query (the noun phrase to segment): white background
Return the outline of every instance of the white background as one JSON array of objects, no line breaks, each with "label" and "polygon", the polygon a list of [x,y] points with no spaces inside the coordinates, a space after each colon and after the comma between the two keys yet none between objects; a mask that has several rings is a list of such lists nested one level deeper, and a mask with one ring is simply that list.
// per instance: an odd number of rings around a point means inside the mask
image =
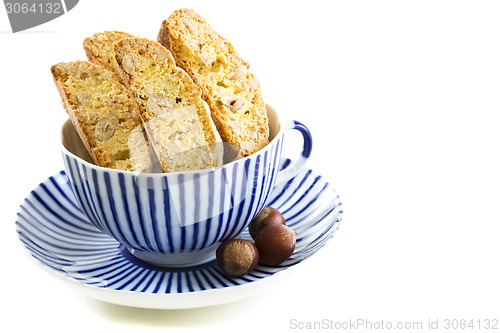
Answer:
[{"label": "white background", "polygon": [[[429,320],[500,318],[499,236],[500,232],[500,150],[500,3],[496,1],[186,1],[109,1],[83,0],[64,16],[24,32],[12,34],[4,8],[0,6],[1,164],[0,237],[2,264],[0,301],[4,309],[0,326],[22,331],[82,332],[129,331],[219,330],[224,332],[295,331],[293,322],[304,324],[325,319],[340,322],[359,319],[375,321],[422,321],[425,328]],[[192,310],[149,310],[110,305],[78,294],[26,257],[15,232],[17,207],[35,186],[63,168],[59,147],[59,130],[66,117],[48,67],[57,62],[86,59],[81,44],[85,37],[102,30],[120,30],[155,40],[161,21],[180,7],[194,8],[236,47],[260,80],[265,101],[277,109],[281,117],[300,120],[308,126],[314,137],[313,153],[308,165],[330,180],[343,201],[344,219],[336,236],[298,271],[277,285],[274,291],[232,304]],[[289,135],[286,151],[293,157],[301,143],[295,135]]]}]

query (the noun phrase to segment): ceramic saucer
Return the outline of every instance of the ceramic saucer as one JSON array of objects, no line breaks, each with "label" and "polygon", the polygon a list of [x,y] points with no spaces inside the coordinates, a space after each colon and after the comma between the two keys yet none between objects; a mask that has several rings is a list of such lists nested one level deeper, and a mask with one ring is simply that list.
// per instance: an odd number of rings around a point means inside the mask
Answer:
[{"label": "ceramic saucer", "polygon": [[[34,261],[80,289],[86,295],[110,303],[136,307],[162,309],[176,309],[202,307],[232,302],[243,299],[272,288],[279,280],[299,267],[303,261],[316,253],[334,234],[342,218],[342,205],[336,192],[322,176],[309,169],[304,169],[287,183],[274,188],[267,205],[275,207],[282,212],[289,226],[298,232],[296,248],[293,256],[277,267],[258,265],[251,273],[240,278],[227,277],[218,267],[214,259],[203,264],[174,268],[154,266],[131,256],[117,241],[102,233],[88,221],[76,202],[64,171],[45,180],[26,197],[19,210],[16,223],[18,235],[28,254]],[[240,237],[251,239],[245,230]],[[283,167],[290,160],[283,160]]]}]

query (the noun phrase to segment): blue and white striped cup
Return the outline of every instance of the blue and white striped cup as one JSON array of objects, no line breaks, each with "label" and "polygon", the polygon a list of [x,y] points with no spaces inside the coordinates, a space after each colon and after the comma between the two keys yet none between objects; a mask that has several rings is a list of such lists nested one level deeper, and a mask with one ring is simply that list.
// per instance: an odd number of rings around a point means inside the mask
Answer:
[{"label": "blue and white striped cup", "polygon": [[[157,265],[180,265],[201,262],[214,256],[216,247],[223,241],[236,236],[243,231],[264,206],[275,184],[284,182],[292,178],[308,159],[312,148],[312,139],[309,131],[302,123],[295,121],[280,122],[273,108],[267,107],[270,127],[270,143],[264,148],[249,156],[213,169],[170,173],[138,173],[99,167],[92,163],[69,119],[62,128],[62,151],[67,175],[76,198],[82,210],[96,227],[119,242],[138,258]],[[279,171],[279,161],[281,156],[284,133],[292,129],[300,131],[304,137],[302,154],[284,169]]]}]

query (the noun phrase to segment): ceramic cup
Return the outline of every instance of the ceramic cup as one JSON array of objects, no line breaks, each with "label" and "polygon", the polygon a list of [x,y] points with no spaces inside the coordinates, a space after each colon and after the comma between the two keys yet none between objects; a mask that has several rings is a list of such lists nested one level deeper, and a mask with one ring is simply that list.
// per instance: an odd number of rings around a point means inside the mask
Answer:
[{"label": "ceramic cup", "polygon": [[[62,153],[67,175],[77,201],[85,214],[98,229],[117,240],[133,256],[156,265],[170,266],[200,263],[214,257],[216,247],[223,241],[236,236],[243,231],[264,206],[274,186],[291,179],[309,158],[312,147],[312,139],[309,131],[302,123],[295,121],[280,122],[275,111],[267,106],[270,129],[270,142],[266,147],[251,155],[216,168],[195,171],[166,173],[139,173],[105,168],[94,165],[70,121],[65,122],[62,131]],[[303,136],[303,147],[301,155],[282,170],[278,170],[282,149],[284,133],[290,130],[299,130]]]}]

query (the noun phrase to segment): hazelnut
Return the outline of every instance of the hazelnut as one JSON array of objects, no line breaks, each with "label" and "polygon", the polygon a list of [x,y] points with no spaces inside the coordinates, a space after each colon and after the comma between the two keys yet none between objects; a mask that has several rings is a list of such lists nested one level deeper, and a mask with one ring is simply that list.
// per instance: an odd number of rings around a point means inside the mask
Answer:
[{"label": "hazelnut", "polygon": [[192,34],[198,34],[199,32],[198,30],[192,22],[187,19],[183,18],[181,20],[184,25],[188,31]]},{"label": "hazelnut", "polygon": [[191,46],[191,48],[201,53],[203,44],[199,41],[195,39],[192,39],[188,41],[187,44]]},{"label": "hazelnut", "polygon": [[259,261],[259,254],[255,245],[248,240],[235,238],[224,241],[216,250],[216,259],[219,266],[223,272],[230,276],[239,277],[247,274],[252,271]]},{"label": "hazelnut", "polygon": [[135,70],[135,63],[134,59],[127,55],[125,55],[122,59],[122,67],[125,72],[131,75],[132,75]]},{"label": "hazelnut", "polygon": [[78,94],[77,92],[76,98],[77,102],[83,105],[90,105],[92,101],[92,99],[89,93],[85,92],[79,92]]},{"label": "hazelnut", "polygon": [[265,227],[272,224],[278,224],[285,225],[286,223],[281,213],[277,209],[273,207],[268,206],[263,208],[260,212],[251,222],[248,227],[251,237],[255,240],[258,232]]},{"label": "hazelnut", "polygon": [[245,102],[245,100],[243,96],[226,95],[220,98],[221,102],[226,106],[230,108],[231,111],[235,113],[242,107]]},{"label": "hazelnut", "polygon": [[97,139],[101,141],[106,141],[110,139],[114,134],[118,125],[118,121],[115,119],[106,118],[102,118],[96,123],[95,128],[95,132],[94,132]]},{"label": "hazelnut", "polygon": [[159,116],[166,113],[174,108],[175,102],[173,99],[160,93],[156,93],[149,96],[146,101],[146,109],[151,112]]},{"label": "hazelnut", "polygon": [[285,225],[279,224],[272,224],[265,227],[261,230],[258,233],[255,240],[255,244],[258,250],[261,263],[272,266],[277,266],[291,256],[295,249],[296,241],[296,231]]},{"label": "hazelnut", "polygon": [[88,72],[82,72],[80,75],[80,79],[83,80],[85,80],[89,78],[90,76]]},{"label": "hazelnut", "polygon": [[238,66],[229,72],[227,76],[229,80],[236,80],[242,77],[246,74],[246,67],[242,66]]}]

